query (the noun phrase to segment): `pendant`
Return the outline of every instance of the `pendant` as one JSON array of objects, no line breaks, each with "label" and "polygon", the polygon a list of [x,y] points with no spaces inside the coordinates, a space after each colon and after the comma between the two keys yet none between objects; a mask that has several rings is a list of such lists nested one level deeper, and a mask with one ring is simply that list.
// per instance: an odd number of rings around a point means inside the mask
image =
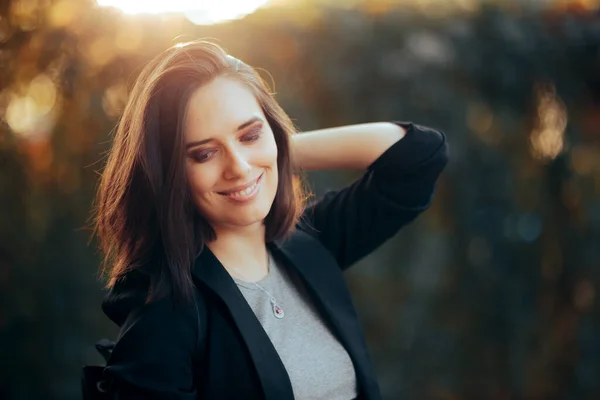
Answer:
[{"label": "pendant", "polygon": [[281,319],[285,316],[283,309],[278,305],[277,306],[276,302],[274,298],[271,298],[270,300],[272,304],[273,310],[273,312],[276,318]]}]

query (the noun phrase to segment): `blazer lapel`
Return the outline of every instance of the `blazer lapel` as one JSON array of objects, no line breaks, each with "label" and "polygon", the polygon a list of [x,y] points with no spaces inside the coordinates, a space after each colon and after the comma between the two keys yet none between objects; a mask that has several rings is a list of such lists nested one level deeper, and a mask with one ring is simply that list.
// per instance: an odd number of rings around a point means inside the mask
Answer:
[{"label": "blazer lapel", "polygon": [[272,400],[293,399],[293,392],[290,380],[286,370],[277,352],[265,331],[233,280],[213,253],[206,246],[195,262],[192,272],[193,278],[202,282],[215,292],[225,303],[249,351],[262,384],[266,400]]},{"label": "blazer lapel", "polygon": [[361,325],[355,312],[353,303],[346,285],[342,270],[338,266],[336,261],[330,253],[313,237],[298,229],[288,240],[269,245],[271,249],[283,255],[290,266],[294,268],[303,279],[309,292],[316,303],[324,313],[324,317],[330,324],[336,336],[344,346],[354,364],[359,384],[367,398],[380,399],[379,389],[376,380],[370,371],[373,370],[368,352]]}]

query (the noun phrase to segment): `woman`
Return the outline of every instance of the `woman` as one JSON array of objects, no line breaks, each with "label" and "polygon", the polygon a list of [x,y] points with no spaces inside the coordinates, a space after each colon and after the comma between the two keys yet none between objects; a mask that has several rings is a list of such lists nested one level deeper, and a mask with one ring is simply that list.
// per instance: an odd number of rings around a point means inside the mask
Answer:
[{"label": "woman", "polygon": [[[97,203],[97,231],[105,254],[110,291],[103,304],[103,310],[120,328],[120,334],[104,371],[113,399],[377,399],[381,397],[362,333],[342,272],[384,242],[429,206],[436,180],[447,161],[447,148],[443,134],[411,123],[371,123],[296,134],[292,123],[251,67],[230,56],[213,43],[197,42],[174,46],[149,63],[136,82],[118,128],[99,189]],[[293,171],[333,169],[367,169],[357,182],[304,207],[305,196]]]}]

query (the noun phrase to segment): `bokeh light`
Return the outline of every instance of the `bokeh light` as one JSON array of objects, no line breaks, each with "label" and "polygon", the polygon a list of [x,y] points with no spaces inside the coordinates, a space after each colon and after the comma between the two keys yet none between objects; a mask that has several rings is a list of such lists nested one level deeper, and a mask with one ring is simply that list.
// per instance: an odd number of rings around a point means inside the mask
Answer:
[{"label": "bokeh light", "polygon": [[44,74],[40,74],[31,81],[23,93],[11,93],[9,102],[4,116],[7,123],[15,134],[25,138],[38,138],[48,136],[52,130],[54,123],[54,115],[53,111],[57,100],[57,94],[56,87],[50,78]]},{"label": "bokeh light", "polygon": [[541,86],[536,89],[537,106],[537,125],[531,135],[531,143],[534,156],[541,159],[553,159],[560,154],[564,146],[564,134],[567,124],[567,116],[564,104],[556,94],[555,87],[552,85],[548,86]]}]

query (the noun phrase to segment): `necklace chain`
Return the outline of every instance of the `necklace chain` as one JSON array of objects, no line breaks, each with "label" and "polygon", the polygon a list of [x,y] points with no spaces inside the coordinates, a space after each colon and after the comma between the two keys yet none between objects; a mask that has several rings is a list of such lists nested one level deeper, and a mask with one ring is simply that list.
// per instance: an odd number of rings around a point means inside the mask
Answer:
[{"label": "necklace chain", "polygon": [[[245,274],[239,269],[235,267],[229,267],[232,269],[245,279],[250,283],[251,283],[264,292],[269,296],[270,303],[271,303],[274,315],[278,318],[283,318],[284,312],[282,308],[278,305],[276,300],[274,296],[267,290],[257,283],[255,282],[250,282]],[[267,274],[271,273],[272,264],[272,260],[270,254],[268,254],[268,270]]]}]

